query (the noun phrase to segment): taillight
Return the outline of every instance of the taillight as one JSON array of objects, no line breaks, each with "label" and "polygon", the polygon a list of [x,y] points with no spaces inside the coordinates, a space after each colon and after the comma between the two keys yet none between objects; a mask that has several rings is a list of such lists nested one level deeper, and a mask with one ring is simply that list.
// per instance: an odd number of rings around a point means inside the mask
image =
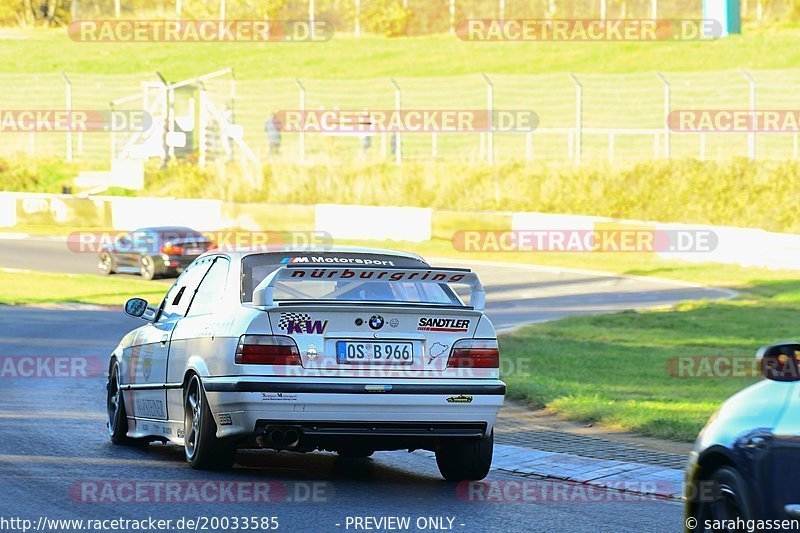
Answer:
[{"label": "taillight", "polygon": [[239,364],[284,365],[301,365],[301,359],[296,343],[290,337],[261,335],[245,335],[240,338],[236,351],[235,362]]},{"label": "taillight", "polygon": [[183,248],[179,245],[175,245],[171,242],[167,242],[161,246],[161,250],[162,254],[173,255],[179,255],[183,253]]},{"label": "taillight", "polygon": [[447,366],[451,368],[499,368],[499,348],[496,340],[476,339],[464,339],[454,343]]},{"label": "taillight", "polygon": [[216,243],[213,241],[210,240],[205,242],[205,249],[207,250],[211,250],[216,248]]}]

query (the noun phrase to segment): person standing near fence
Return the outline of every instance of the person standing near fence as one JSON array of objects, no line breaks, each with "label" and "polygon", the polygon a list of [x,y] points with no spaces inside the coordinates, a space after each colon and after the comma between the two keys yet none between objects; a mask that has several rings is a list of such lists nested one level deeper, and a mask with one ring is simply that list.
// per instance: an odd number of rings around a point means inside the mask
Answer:
[{"label": "person standing near fence", "polygon": [[282,124],[278,117],[272,112],[265,122],[264,126],[264,130],[266,134],[269,145],[269,153],[270,157],[276,156],[280,155],[281,137],[281,132]]}]

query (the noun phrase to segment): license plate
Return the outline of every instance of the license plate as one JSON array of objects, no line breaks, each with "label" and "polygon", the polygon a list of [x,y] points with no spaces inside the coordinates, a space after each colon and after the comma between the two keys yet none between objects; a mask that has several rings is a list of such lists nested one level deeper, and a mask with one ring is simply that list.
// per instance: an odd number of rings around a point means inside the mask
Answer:
[{"label": "license plate", "polygon": [[398,364],[405,365],[413,363],[412,342],[368,342],[336,341],[337,364],[357,364],[361,363],[372,364]]}]

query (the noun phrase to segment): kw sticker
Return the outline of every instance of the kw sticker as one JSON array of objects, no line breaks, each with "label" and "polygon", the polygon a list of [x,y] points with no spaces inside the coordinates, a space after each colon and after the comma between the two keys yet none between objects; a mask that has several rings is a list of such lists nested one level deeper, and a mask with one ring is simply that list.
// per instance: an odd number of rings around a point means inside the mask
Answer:
[{"label": "kw sticker", "polygon": [[438,318],[433,318],[421,317],[419,320],[417,329],[421,331],[446,332],[466,332],[468,329],[470,324],[470,320],[466,319]]},{"label": "kw sticker", "polygon": [[312,320],[310,315],[302,313],[281,313],[277,328],[289,334],[313,334],[320,335],[324,334],[328,324],[329,320]]}]

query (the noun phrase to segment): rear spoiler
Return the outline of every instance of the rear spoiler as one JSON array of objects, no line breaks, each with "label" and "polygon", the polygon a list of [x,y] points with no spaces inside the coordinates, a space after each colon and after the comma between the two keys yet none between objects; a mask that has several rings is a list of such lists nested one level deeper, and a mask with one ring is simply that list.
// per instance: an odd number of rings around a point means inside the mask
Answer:
[{"label": "rear spoiler", "polygon": [[282,266],[269,274],[253,291],[253,306],[274,306],[274,286],[279,281],[295,279],[327,281],[350,280],[377,280],[389,282],[412,282],[437,284],[446,283],[454,283],[468,285],[471,291],[470,301],[471,307],[481,312],[485,307],[485,291],[477,275],[468,269],[421,267],[389,268],[378,266],[359,266],[355,267],[296,265],[291,264]]}]

